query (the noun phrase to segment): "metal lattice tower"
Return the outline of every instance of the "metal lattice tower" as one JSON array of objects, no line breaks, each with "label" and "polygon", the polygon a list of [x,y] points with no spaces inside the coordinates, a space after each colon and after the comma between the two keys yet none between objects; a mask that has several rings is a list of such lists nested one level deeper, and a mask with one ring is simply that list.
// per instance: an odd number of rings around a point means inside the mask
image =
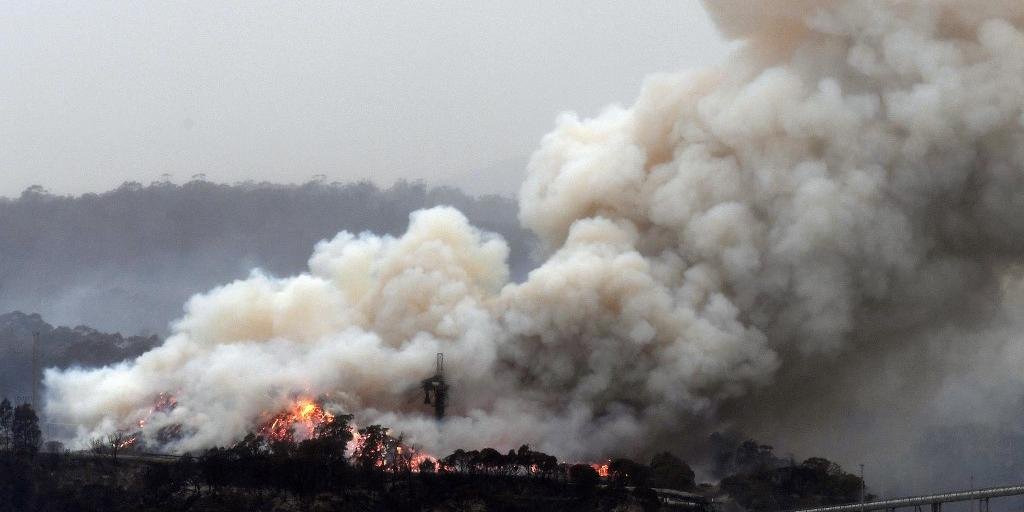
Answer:
[{"label": "metal lattice tower", "polygon": [[436,371],[435,375],[422,381],[422,385],[424,392],[424,404],[433,405],[435,414],[435,418],[439,421],[443,420],[448,396],[448,386],[444,378],[444,362],[443,353],[438,353],[436,359]]}]

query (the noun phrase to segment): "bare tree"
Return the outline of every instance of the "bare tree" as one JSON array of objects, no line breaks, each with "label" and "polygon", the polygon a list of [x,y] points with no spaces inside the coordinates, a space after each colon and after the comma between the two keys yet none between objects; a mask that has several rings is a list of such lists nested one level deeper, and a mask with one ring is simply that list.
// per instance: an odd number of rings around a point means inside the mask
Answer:
[{"label": "bare tree", "polygon": [[106,444],[113,462],[116,464],[118,454],[121,450],[130,446],[135,440],[135,436],[123,430],[119,430],[107,435]]},{"label": "bare tree", "polygon": [[134,443],[135,439],[134,435],[123,430],[119,430],[109,434],[104,437],[98,437],[91,440],[90,445],[90,450],[93,454],[103,456],[109,456],[115,464],[118,456],[121,451]]},{"label": "bare tree", "polygon": [[90,452],[96,455],[107,455],[108,453],[107,444],[105,439],[101,437],[96,437],[98,438],[93,438],[90,442]]}]

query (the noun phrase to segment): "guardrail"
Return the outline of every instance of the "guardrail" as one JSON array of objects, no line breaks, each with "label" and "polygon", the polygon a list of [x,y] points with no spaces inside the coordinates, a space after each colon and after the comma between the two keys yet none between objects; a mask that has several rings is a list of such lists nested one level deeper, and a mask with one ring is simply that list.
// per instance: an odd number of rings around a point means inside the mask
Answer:
[{"label": "guardrail", "polygon": [[794,512],[866,512],[909,507],[920,507],[924,505],[930,505],[934,511],[938,512],[942,503],[978,500],[984,504],[980,512],[988,512],[987,501],[992,498],[1009,496],[1024,495],[1024,485],[996,487],[964,491],[958,491],[919,496],[889,499],[869,502],[795,510]]}]

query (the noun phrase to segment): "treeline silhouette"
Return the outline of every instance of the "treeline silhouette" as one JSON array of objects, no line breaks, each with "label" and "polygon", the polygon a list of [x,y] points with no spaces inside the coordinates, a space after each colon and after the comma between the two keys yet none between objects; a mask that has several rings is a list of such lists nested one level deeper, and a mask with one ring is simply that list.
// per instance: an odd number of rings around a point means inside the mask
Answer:
[{"label": "treeline silhouette", "polygon": [[724,478],[720,486],[696,485],[691,467],[668,451],[657,455],[647,464],[623,458],[606,462],[600,476],[594,464],[568,463],[524,445],[504,453],[492,448],[459,450],[438,459],[427,458],[381,424],[353,431],[349,416],[339,415],[318,425],[311,438],[274,440],[253,433],[231,446],[213,448],[199,454],[172,457],[146,453],[141,444],[118,432],[97,441],[88,452],[68,452],[55,442],[42,443],[35,414],[29,405],[14,407],[6,400],[0,403],[0,510],[36,511],[237,510],[660,510],[666,506],[660,497],[668,491],[692,500],[691,509],[717,510],[708,499],[732,501],[750,510],[766,511],[855,500],[861,481],[825,459],[812,458],[798,465],[773,457],[770,448],[749,440],[742,443],[730,454],[742,472]]},{"label": "treeline silhouette", "polygon": [[[0,394],[26,397],[31,393],[32,375],[32,352],[33,336],[38,333],[38,363],[40,368],[65,368],[73,366],[98,367],[134,358],[162,342],[158,336],[123,336],[118,333],[104,333],[83,325],[73,328],[52,326],[36,314],[27,314],[16,311],[8,314],[0,314]],[[36,376],[41,388],[42,371]]]},{"label": "treeline silhouette", "polygon": [[395,235],[405,231],[410,211],[438,205],[451,205],[463,211],[475,226],[501,234],[511,246],[510,263],[513,277],[522,278],[533,266],[530,256],[535,237],[518,225],[516,201],[500,196],[473,197],[451,187],[428,187],[421,183],[399,182],[384,190],[368,182],[285,185],[246,182],[230,185],[197,180],[178,185],[163,181],[145,185],[131,182],[105,193],[76,196],[53,195],[40,187],[30,187],[16,199],[0,198],[0,312],[16,310],[37,312],[58,325],[88,325],[107,331],[166,334],[167,323],[181,315],[183,302],[192,294],[244,277],[255,267],[283,277],[304,270],[315,243],[343,230]]},{"label": "treeline silhouette", "polygon": [[[720,482],[720,490],[748,510],[759,511],[788,510],[857,502],[861,498],[864,482],[860,477],[846,472],[837,464],[821,457],[811,457],[798,464],[792,459],[776,457],[772,446],[762,444],[750,439],[740,441],[735,437],[715,432],[709,441],[716,452],[713,462],[713,470],[724,476]],[[871,500],[874,496],[865,492],[864,499]]]}]

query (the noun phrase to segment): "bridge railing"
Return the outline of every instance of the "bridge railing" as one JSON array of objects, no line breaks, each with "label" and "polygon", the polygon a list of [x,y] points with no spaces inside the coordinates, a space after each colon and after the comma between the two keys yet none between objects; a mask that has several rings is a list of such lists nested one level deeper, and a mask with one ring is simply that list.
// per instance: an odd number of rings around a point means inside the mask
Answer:
[{"label": "bridge railing", "polygon": [[[937,512],[942,503],[969,501],[978,500],[987,504],[987,499],[1009,496],[1024,495],[1024,485],[1015,485],[963,491],[958,491],[927,495],[889,499],[870,502],[802,509],[791,512],[866,512],[909,507],[920,507],[924,505],[929,505]],[[982,512],[987,512],[987,507],[983,507]]]}]

